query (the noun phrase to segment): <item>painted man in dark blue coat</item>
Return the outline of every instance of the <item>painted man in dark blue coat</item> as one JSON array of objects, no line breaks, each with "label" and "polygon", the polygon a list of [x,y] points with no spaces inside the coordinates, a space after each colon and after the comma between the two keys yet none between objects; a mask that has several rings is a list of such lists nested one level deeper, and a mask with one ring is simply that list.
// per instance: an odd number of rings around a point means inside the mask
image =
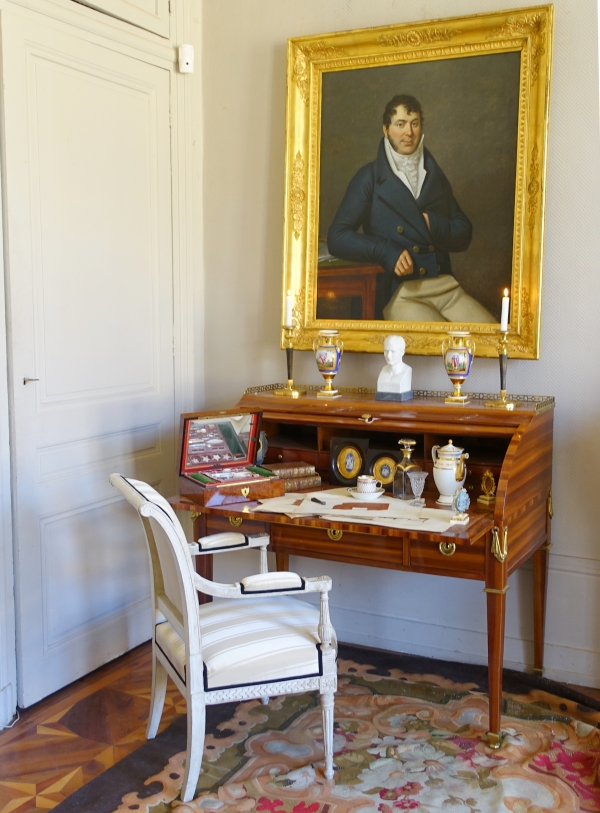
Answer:
[{"label": "painted man in dark blue coat", "polygon": [[386,272],[378,278],[376,318],[397,321],[495,322],[494,317],[479,303],[464,291],[452,274],[450,252],[464,251],[470,246],[473,226],[454,197],[450,183],[429,151],[423,147],[423,116],[420,103],[411,95],[397,95],[387,104],[383,116],[383,135],[375,161],[361,168],[351,181],[328,233],[328,251],[341,259],[380,264]]}]

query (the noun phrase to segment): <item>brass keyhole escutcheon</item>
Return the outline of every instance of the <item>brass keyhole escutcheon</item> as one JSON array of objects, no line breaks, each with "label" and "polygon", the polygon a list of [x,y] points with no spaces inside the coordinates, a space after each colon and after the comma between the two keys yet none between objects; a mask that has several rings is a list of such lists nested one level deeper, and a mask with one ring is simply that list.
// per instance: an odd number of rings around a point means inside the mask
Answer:
[{"label": "brass keyhole escutcheon", "polygon": [[343,530],[332,529],[328,529],[327,532],[328,537],[333,541],[338,541],[342,538],[343,534]]},{"label": "brass keyhole escutcheon", "polygon": [[239,517],[229,517],[229,522],[231,526],[236,527],[236,528],[241,526],[243,521],[243,518]]},{"label": "brass keyhole escutcheon", "polygon": [[455,552],[456,548],[456,544],[452,542],[440,542],[439,547],[440,553],[445,556],[452,556]]},{"label": "brass keyhole escutcheon", "polygon": [[241,493],[243,497],[248,497],[248,496],[250,492],[250,488],[248,487],[244,487],[241,489]]}]

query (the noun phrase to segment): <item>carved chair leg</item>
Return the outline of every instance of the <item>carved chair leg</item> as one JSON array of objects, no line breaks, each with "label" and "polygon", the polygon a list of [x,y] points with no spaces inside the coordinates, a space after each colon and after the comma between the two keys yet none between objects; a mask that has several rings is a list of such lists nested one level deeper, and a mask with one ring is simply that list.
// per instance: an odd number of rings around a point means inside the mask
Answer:
[{"label": "carved chair leg", "polygon": [[268,573],[268,568],[267,549],[265,545],[264,547],[260,547],[260,574]]},{"label": "carved chair leg", "polygon": [[[163,665],[158,659],[153,651],[152,685],[150,709],[147,726],[146,735],[146,739],[153,739],[156,735],[159,725],[164,705],[167,687],[168,675]],[[155,645],[153,643],[153,650]]]},{"label": "carved chair leg", "polygon": [[323,723],[323,736],[325,756],[325,777],[329,780],[333,779],[334,774],[333,765],[333,734],[334,712],[334,691],[328,691],[321,694],[322,717]]},{"label": "carved chair leg", "polygon": [[186,767],[181,792],[181,800],[185,803],[193,799],[201,769],[205,735],[206,710],[203,696],[199,693],[187,697],[187,744]]}]

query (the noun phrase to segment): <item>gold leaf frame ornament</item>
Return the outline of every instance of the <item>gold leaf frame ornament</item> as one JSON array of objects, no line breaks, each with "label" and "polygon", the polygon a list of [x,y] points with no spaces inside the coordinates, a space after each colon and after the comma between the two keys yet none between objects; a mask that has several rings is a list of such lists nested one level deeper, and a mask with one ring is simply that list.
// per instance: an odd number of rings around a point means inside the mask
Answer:
[{"label": "gold leaf frame ornament", "polygon": [[[511,300],[508,342],[512,358],[539,359],[547,139],[552,53],[553,5],[296,38],[288,41],[282,325],[288,291],[293,293],[293,348],[310,351],[315,334],[322,329],[337,329],[347,351],[380,353],[386,336],[399,333],[405,338],[407,355],[438,355],[448,330],[468,330],[474,336],[478,356],[497,357],[502,288],[509,288]],[[333,199],[341,201],[351,177],[375,158],[381,134],[381,113],[386,102],[399,92],[414,95],[423,101],[426,140],[424,144],[439,162],[439,135],[436,143],[435,124],[453,109],[436,109],[426,82],[446,84],[458,96],[460,90],[448,83],[456,64],[477,74],[485,59],[510,55],[513,107],[509,162],[510,194],[504,212],[506,224],[501,255],[493,238],[494,219],[488,216],[486,229],[473,229],[473,244],[460,256],[451,253],[452,272],[465,290],[477,300],[483,290],[491,320],[484,322],[424,321],[423,315],[413,321],[387,321],[379,304],[367,307],[367,286],[357,291],[353,279],[370,274],[377,285],[392,272],[372,263],[338,261],[334,271],[326,277],[321,256]],[[371,108],[347,109],[358,117],[339,124],[351,132],[358,122],[375,147],[358,145],[346,162],[348,176],[329,184],[324,156],[339,148],[322,122],[334,120],[331,87],[345,87],[347,98],[354,100],[353,82],[372,83],[378,106],[372,127],[359,117],[374,115]],[[475,161],[467,179],[443,155],[440,164],[460,204],[468,196],[474,173],[480,172],[477,182],[484,187],[488,179]],[[464,142],[454,144],[454,154],[471,155],[471,141],[480,133],[466,129]],[[326,298],[353,303],[349,312],[331,312],[321,306]],[[467,216],[482,220],[471,199]],[[469,273],[475,279],[477,295],[469,289]],[[490,266],[469,258],[489,256]],[[477,239],[480,255],[472,254]],[[397,76],[413,77],[402,84]],[[482,98],[489,110],[490,98]],[[489,198],[496,192],[491,183]],[[501,105],[495,115],[501,120]]]}]

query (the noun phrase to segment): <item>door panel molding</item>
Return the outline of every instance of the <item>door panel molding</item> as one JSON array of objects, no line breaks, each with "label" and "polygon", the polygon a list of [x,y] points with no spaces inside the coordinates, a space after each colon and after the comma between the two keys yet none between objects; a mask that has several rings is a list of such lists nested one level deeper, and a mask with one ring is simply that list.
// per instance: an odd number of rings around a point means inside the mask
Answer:
[{"label": "door panel molding", "polygon": [[71,476],[91,470],[98,466],[110,467],[117,465],[122,460],[139,460],[145,457],[160,455],[162,449],[161,442],[161,424],[153,424],[81,439],[51,445],[38,449],[38,478],[40,482],[67,475]]},{"label": "door panel molding", "polygon": [[[122,500],[114,498],[107,500],[96,500],[75,509],[44,517],[40,523],[41,555],[41,583],[43,598],[43,651],[45,657],[58,647],[74,644],[77,639],[83,639],[100,626],[114,621],[150,599],[150,580],[146,547],[140,523]],[[80,543],[82,536],[87,540],[84,549]],[[76,598],[73,594],[74,589],[81,594]]]},{"label": "door panel molding", "polygon": [[[90,5],[85,5],[75,0],[0,0],[0,9],[8,9],[13,13],[18,13],[32,20],[39,19],[40,15],[45,16],[50,24],[59,27],[64,23],[66,28],[77,28],[79,33],[91,41],[106,47],[112,42],[118,43],[120,47],[130,51],[130,55],[140,57],[140,52],[145,52],[155,60],[163,60],[165,68],[170,69],[176,60],[174,37],[164,37],[142,27],[135,26],[117,17],[98,11]],[[179,6],[187,6],[190,0],[176,0],[171,16],[175,21],[183,13]]]},{"label": "door panel molding", "polygon": [[[32,259],[35,282],[36,369],[40,370],[39,406],[88,399],[160,392],[158,281],[164,242],[157,206],[160,195],[170,192],[167,178],[161,176],[157,122],[168,120],[168,74],[163,73],[163,94],[134,76],[127,77],[80,60],[61,58],[61,54],[29,45],[26,50],[31,128],[28,143],[32,221]],[[129,139],[131,155],[139,153],[136,167],[131,166],[132,184],[123,184],[118,170],[111,179],[102,163],[103,173],[96,169],[96,152],[117,150]],[[127,245],[129,257],[111,252],[112,241],[101,242],[90,257],[89,239],[96,237],[93,213],[88,210],[90,197],[84,190],[78,202],[78,186],[98,189],[102,197],[98,214],[107,224],[107,232],[115,235],[114,245]],[[61,310],[60,301],[65,291],[80,285],[83,274],[96,308]],[[102,332],[102,320],[113,312],[115,328]],[[87,337],[102,336],[98,347],[86,346]],[[62,239],[69,232],[70,252],[65,255]],[[121,266],[128,266],[127,287],[122,284]],[[69,188],[69,195],[56,194],[61,184]],[[96,330],[89,329],[89,320],[99,321]],[[105,355],[102,375],[98,361]],[[109,208],[103,203],[111,198],[114,202]],[[102,109],[106,124],[95,108]],[[136,326],[124,324],[135,318]],[[89,140],[89,150],[80,147]],[[69,365],[63,362],[70,353]]]},{"label": "door panel molding", "polygon": [[169,7],[169,0],[79,0],[84,4],[104,13],[125,21],[164,37],[169,37],[170,30]]}]

